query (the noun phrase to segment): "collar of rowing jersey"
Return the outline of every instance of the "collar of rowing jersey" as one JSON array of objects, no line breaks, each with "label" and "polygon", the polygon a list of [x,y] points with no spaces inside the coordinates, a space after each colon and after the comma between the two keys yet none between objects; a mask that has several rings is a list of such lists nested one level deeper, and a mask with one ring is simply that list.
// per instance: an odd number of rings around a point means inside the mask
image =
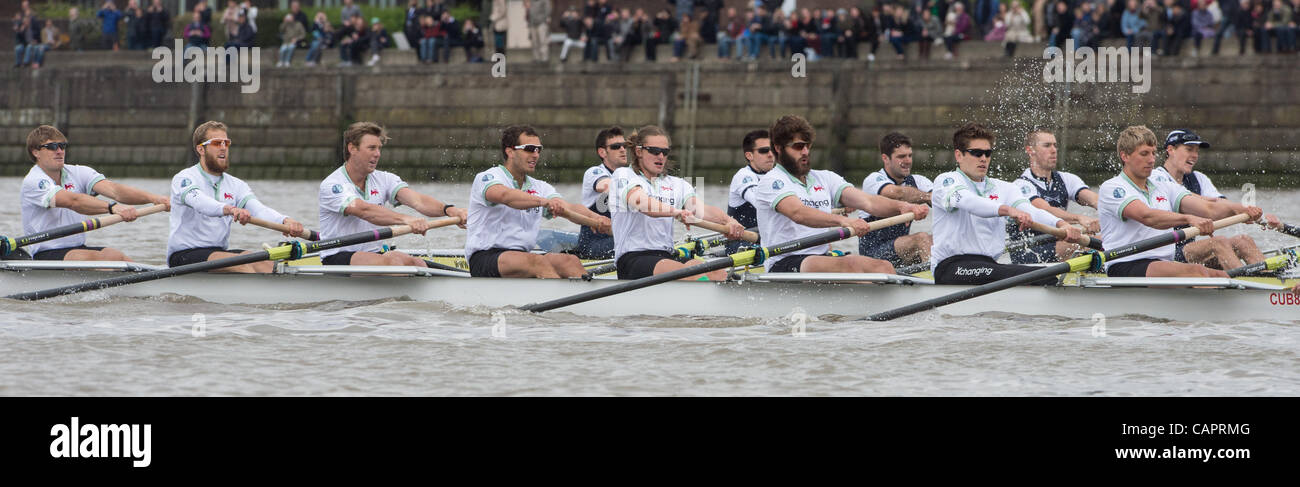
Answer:
[{"label": "collar of rowing jersey", "polygon": [[534,190],[532,190],[532,178],[526,175],[525,174],[523,187],[517,186],[517,182],[514,178],[513,174],[502,164],[498,164],[495,168],[499,168],[504,175],[504,179],[509,183],[511,188],[521,190],[533,194],[538,193]]},{"label": "collar of rowing jersey", "polygon": [[824,189],[824,186],[821,185],[810,169],[805,178],[808,182],[802,182],[791,174],[782,165],[778,164],[774,166],[774,170],[779,169],[781,173],[792,182],[804,188],[806,193],[812,193]]},{"label": "collar of rowing jersey", "polygon": [[968,183],[971,190],[979,197],[986,197],[986,192],[990,190],[990,184],[991,178],[986,175],[983,181],[977,184],[969,178],[969,176],[963,171],[959,169],[956,172]]},{"label": "collar of rowing jersey", "polygon": [[370,183],[370,178],[373,174],[366,175],[366,179],[361,187],[357,187],[346,170],[346,165],[339,167],[338,171],[342,172],[343,177],[356,188],[358,194],[362,196],[362,198],[368,200],[370,196],[375,196],[379,195],[379,191],[376,189],[366,189],[371,186]]}]

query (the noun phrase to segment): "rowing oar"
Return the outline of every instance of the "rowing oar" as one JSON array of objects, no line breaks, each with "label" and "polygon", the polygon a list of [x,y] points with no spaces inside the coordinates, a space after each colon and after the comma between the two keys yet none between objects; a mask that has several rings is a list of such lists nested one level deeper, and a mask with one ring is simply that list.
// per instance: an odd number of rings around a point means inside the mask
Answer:
[{"label": "rowing oar", "polygon": [[1287,267],[1296,259],[1295,249],[1288,249],[1276,256],[1268,258],[1264,261],[1257,263],[1243,266],[1226,271],[1229,277],[1237,277],[1251,274],[1267,270],[1273,271]]},{"label": "rowing oar", "polygon": [[1288,224],[1283,224],[1281,229],[1279,231],[1294,237],[1300,238],[1300,227]]},{"label": "rowing oar", "polygon": [[[717,247],[731,240],[724,235],[714,235],[706,238],[691,238],[680,244],[674,246],[672,258],[680,260],[703,256],[708,249]],[[588,280],[596,276],[616,271],[617,267],[616,262],[603,262],[599,267],[591,268],[581,278]],[[726,226],[701,220],[691,224],[720,233],[726,232]],[[752,243],[758,243],[758,235],[752,231],[747,229],[742,236],[742,240]]]},{"label": "rowing oar", "polygon": [[307,240],[312,241],[318,241],[320,238],[318,232],[306,228],[299,234],[293,235],[288,225],[281,224],[255,218],[250,218],[248,223],[261,227],[277,231],[283,234],[287,234]]},{"label": "rowing oar", "polygon": [[[21,247],[37,243],[64,237],[75,234],[87,232],[115,224],[123,221],[123,217],[115,214],[102,217],[92,218],[84,221],[63,226],[43,232],[33,234],[15,238],[0,237],[0,259]],[[137,218],[164,211],[165,205],[153,205],[148,207],[137,210]]]},{"label": "rowing oar", "polygon": [[[533,312],[541,312],[593,300],[658,284],[726,268],[749,265],[772,257],[849,238],[855,235],[851,229],[843,227],[777,245],[746,250],[680,269],[602,288],[550,301],[525,305],[520,309]],[[869,227],[872,231],[885,227],[910,221],[915,217],[911,212],[869,223]]]},{"label": "rowing oar", "polygon": [[[1125,257],[1196,237],[1201,234],[1196,227],[1188,227],[1131,244],[1118,249],[1080,256],[1027,273],[992,282],[947,295],[871,315],[865,318],[874,321],[886,321],[953,303],[970,299],[1024,284],[1070,272],[1079,272],[1091,268],[1094,258],[1100,258],[1103,262]],[[1214,229],[1218,229],[1246,221],[1250,217],[1245,214],[1240,214],[1214,222]]]},{"label": "rowing oar", "polygon": [[[396,225],[352,234],[323,241],[305,243],[298,241],[256,252],[210,261],[191,264],[68,286],[45,290],[11,295],[5,298],[24,300],[38,300],[61,295],[73,294],[90,290],[104,289],[176,276],[271,260],[299,259],[306,253],[383,240],[411,233],[411,228],[406,225]],[[430,229],[456,224],[461,221],[457,218],[444,218],[430,221]]]}]

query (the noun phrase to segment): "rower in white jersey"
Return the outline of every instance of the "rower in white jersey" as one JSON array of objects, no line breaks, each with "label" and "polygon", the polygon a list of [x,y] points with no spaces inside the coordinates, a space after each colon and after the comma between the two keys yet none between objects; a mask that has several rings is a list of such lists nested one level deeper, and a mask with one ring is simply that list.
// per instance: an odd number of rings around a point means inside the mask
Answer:
[{"label": "rower in white jersey", "polygon": [[[435,217],[446,216],[460,218],[462,229],[467,219],[467,211],[413,190],[397,175],[377,169],[382,147],[389,138],[384,127],[372,122],[357,122],[348,127],[343,136],[348,156],[347,161],[323,180],[319,187],[320,235],[322,239],[330,239],[393,225],[409,225],[416,234],[424,234],[428,227],[428,220],[399,213],[385,206],[405,205],[426,216]],[[324,265],[397,265],[425,267],[429,262],[395,250],[385,251],[381,242],[370,242],[322,251],[321,260]]]},{"label": "rower in white jersey", "polygon": [[[247,224],[251,217],[289,226],[290,232],[284,236],[303,234],[302,224],[261,203],[246,183],[228,173],[231,144],[227,126],[221,122],[209,121],[197,126],[193,136],[193,146],[200,162],[183,170],[172,178],[171,189],[170,232],[167,245],[168,265],[173,267],[230,257],[251,252],[240,249],[228,249],[231,221]],[[270,273],[275,265],[270,260],[225,268],[216,272]]]},{"label": "rower in white jersey", "polygon": [[[770,139],[779,164],[761,178],[757,187],[757,215],[760,233],[769,245],[775,245],[822,233],[821,228],[848,227],[857,235],[869,234],[869,224],[855,215],[843,216],[833,214],[831,209],[842,206],[861,209],[877,216],[888,217],[910,212],[918,219],[924,219],[929,211],[929,207],[893,200],[861,191],[832,171],[811,170],[811,148],[815,135],[812,127],[803,117],[787,115],[777,120],[770,130]],[[807,272],[894,273],[893,265],[886,261],[859,255],[827,256],[830,245],[820,245],[772,257],[763,264],[768,272]]]},{"label": "rower in white jersey", "polygon": [[[581,197],[584,205],[598,215],[610,217],[608,194],[611,183],[611,174],[618,168],[627,166],[628,146],[622,128],[616,126],[600,131],[596,138],[596,151],[601,163],[586,170],[583,177]],[[605,259],[612,258],[614,253],[614,240],[612,235],[602,234],[587,226],[583,226],[580,230],[576,252],[579,257],[585,259]]]},{"label": "rower in white jersey", "polygon": [[[727,238],[740,239],[745,228],[721,209],[699,201],[691,184],[679,177],[668,175],[668,157],[671,142],[666,132],[657,126],[644,126],[630,137],[634,153],[630,166],[615,170],[612,177],[615,183],[612,195],[611,213],[614,233],[616,266],[619,279],[638,279],[679,269],[692,265],[676,261],[673,255],[673,219],[677,218],[688,224],[699,219],[726,225],[728,229]],[[706,274],[709,280],[725,280],[725,274],[722,270]],[[699,276],[691,276],[683,279],[693,279]]]},{"label": "rower in white jersey", "polygon": [[[930,202],[933,185],[931,180],[922,175],[912,173],[913,153],[910,137],[897,132],[891,132],[882,137],[880,145],[882,169],[865,177],[862,184],[862,192],[914,204],[926,204]],[[859,237],[859,253],[865,256],[885,260],[896,266],[927,262],[930,258],[930,251],[933,242],[931,234],[924,232],[910,233],[912,221],[879,229]],[[882,219],[865,212],[859,212],[859,216],[870,222]]]},{"label": "rower in white jersey", "polygon": [[[1067,212],[1071,200],[1081,205],[1096,208],[1098,196],[1082,179],[1073,174],[1057,170],[1058,145],[1054,134],[1046,128],[1034,128],[1026,137],[1025,150],[1030,162],[1029,166],[1013,183],[1026,191],[1032,205],[1068,222],[1082,226],[1086,233],[1095,234],[1100,231],[1098,218]],[[1053,262],[1067,260],[1079,247],[1074,243],[1060,240],[1050,241],[1028,248],[1017,246],[1009,252],[1012,263],[1027,264]],[[1014,241],[1035,237],[1042,234],[1034,230],[1019,231],[1016,222],[1008,221],[1008,233]]]},{"label": "rower in white jersey", "polygon": [[[55,127],[42,124],[27,135],[27,151],[34,165],[21,184],[21,207],[23,232],[30,235],[87,220],[82,215],[116,214],[128,222],[136,219],[137,213],[132,204],[154,203],[170,207],[169,198],[108,180],[104,175],[87,166],[64,164],[68,145],[66,137]],[[119,250],[105,247],[87,247],[85,233],[77,233],[69,236],[32,244],[9,255],[0,257],[6,259],[33,258],[37,260],[121,261],[131,260]],[[117,201],[110,202],[95,198],[99,193]]]},{"label": "rower in white jersey", "polygon": [[[1169,229],[1184,225],[1197,227],[1203,235],[1212,235],[1213,221],[1241,213],[1248,214],[1253,222],[1264,215],[1259,207],[1239,205],[1224,199],[1212,199],[1199,197],[1172,181],[1152,178],[1155,165],[1157,138],[1146,126],[1130,126],[1120,133],[1117,143],[1117,150],[1123,163],[1122,173],[1102,184],[1099,189],[1099,216],[1104,246],[1108,249],[1122,248],[1139,241],[1165,234]],[[1174,246],[1169,245],[1106,262],[1107,275],[1114,277],[1227,277],[1225,271],[1207,268],[1203,265],[1174,261]]]},{"label": "rower in white jersey", "polygon": [[[768,130],[755,130],[746,134],[742,140],[742,150],[747,164],[738,170],[731,181],[728,197],[727,215],[733,218],[747,228],[757,228],[756,189],[759,179],[775,166],[775,154],[772,150]],[[726,246],[726,252],[730,254],[739,251],[747,243],[740,241],[729,241]]]},{"label": "rower in white jersey", "polygon": [[[1207,141],[1189,130],[1179,129],[1170,132],[1165,139],[1164,148],[1168,157],[1164,164],[1156,167],[1151,174],[1151,179],[1179,184],[1195,195],[1210,199],[1226,199],[1205,174],[1193,169],[1199,159],[1199,151],[1211,148]],[[1231,269],[1243,265],[1243,259],[1248,265],[1262,262],[1264,257],[1251,237],[1244,234],[1231,237],[1214,236],[1178,242],[1175,246],[1175,261],[1197,263],[1218,269]],[[1281,224],[1274,215],[1265,213],[1264,217],[1269,226],[1277,229]]]},{"label": "rower in white jersey", "polygon": [[[1031,226],[1031,221],[1066,229],[1066,240],[1078,240],[1080,231],[1068,223],[1032,205],[1029,200],[1029,191],[987,175],[993,152],[994,133],[979,124],[966,123],[953,134],[954,154],[959,169],[938,175],[932,197],[932,205],[935,211],[933,227],[934,244],[931,253],[931,268],[936,284],[956,284],[979,285],[1034,271],[1039,267],[998,263],[995,259],[1004,250],[1007,237],[1003,217],[1010,217],[1017,221],[1021,229]],[[1053,277],[1033,282],[1039,285],[1056,283]]]},{"label": "rower in white jersey", "polygon": [[535,170],[543,148],[539,135],[532,126],[516,125],[505,128],[500,145],[505,163],[477,174],[471,187],[466,254],[472,277],[529,277],[550,278],[582,276],[586,271],[575,255],[557,253],[535,254],[531,252],[535,246],[542,218],[563,217],[577,224],[591,226],[601,233],[610,233],[611,219],[596,214],[584,206],[565,201],[551,185],[530,176]]}]

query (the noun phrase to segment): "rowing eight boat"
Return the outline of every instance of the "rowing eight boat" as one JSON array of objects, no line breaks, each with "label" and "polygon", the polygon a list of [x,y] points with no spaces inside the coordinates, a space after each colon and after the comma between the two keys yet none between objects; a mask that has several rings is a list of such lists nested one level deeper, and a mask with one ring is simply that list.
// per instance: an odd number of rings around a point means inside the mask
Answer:
[{"label": "rowing eight boat", "polygon": [[[614,279],[507,279],[469,278],[463,273],[412,267],[333,266],[280,266],[274,274],[192,274],[89,293],[90,300],[111,296],[150,298],[167,294],[191,296],[218,303],[264,305],[405,298],[467,307],[478,306],[498,308],[548,300],[618,284]],[[1069,274],[1056,287],[1023,286],[945,307],[940,312],[954,316],[1007,312],[1089,319],[1097,312],[1109,316],[1138,315],[1183,321],[1240,321],[1247,320],[1300,321],[1300,300],[1283,290],[1297,281],[1269,278],[1205,279],[1142,278],[1108,278],[1099,275]],[[669,314],[774,318],[786,317],[798,306],[811,316],[857,316],[951,293],[968,286],[943,286],[918,277],[877,274],[765,274],[742,274],[739,281],[717,282],[677,281],[566,308],[566,312],[592,316],[664,315]],[[100,262],[0,261],[0,289],[4,292],[54,288],[124,274],[158,269],[144,264]],[[77,301],[87,298],[66,297],[58,299]],[[91,270],[112,267],[114,271]]]}]

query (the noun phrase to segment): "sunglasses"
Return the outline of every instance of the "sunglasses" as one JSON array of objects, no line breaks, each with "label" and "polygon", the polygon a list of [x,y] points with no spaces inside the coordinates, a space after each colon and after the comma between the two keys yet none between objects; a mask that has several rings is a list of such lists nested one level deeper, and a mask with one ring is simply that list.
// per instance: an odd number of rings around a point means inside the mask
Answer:
[{"label": "sunglasses", "polygon": [[529,153],[540,153],[544,147],[542,145],[526,144],[524,145],[519,145],[512,147],[517,150],[522,150]]},{"label": "sunglasses", "polygon": [[789,147],[796,151],[802,151],[806,148],[810,148],[813,143],[807,142],[794,142],[796,143],[791,143]]},{"label": "sunglasses", "polygon": [[967,149],[962,151],[978,158],[981,157],[991,157],[994,151],[993,149]]},{"label": "sunglasses", "polygon": [[640,148],[645,150],[651,154],[657,156],[661,155],[666,156],[670,153],[670,148],[655,147],[649,146],[640,146]]},{"label": "sunglasses", "polygon": [[68,142],[52,142],[37,146],[40,148],[47,149],[52,151],[56,151],[61,149],[65,150],[68,146]]},{"label": "sunglasses", "polygon": [[771,152],[772,151],[771,147],[766,146],[764,147],[759,147],[754,149],[754,152],[756,152],[759,154],[767,154]]},{"label": "sunglasses", "polygon": [[628,144],[624,143],[614,143],[609,145],[608,144],[607,149],[612,150],[620,150],[625,148]]},{"label": "sunglasses", "polygon": [[220,138],[211,138],[198,145],[205,146],[211,145],[211,146],[219,148],[224,147],[229,147],[232,142],[230,139]]}]

